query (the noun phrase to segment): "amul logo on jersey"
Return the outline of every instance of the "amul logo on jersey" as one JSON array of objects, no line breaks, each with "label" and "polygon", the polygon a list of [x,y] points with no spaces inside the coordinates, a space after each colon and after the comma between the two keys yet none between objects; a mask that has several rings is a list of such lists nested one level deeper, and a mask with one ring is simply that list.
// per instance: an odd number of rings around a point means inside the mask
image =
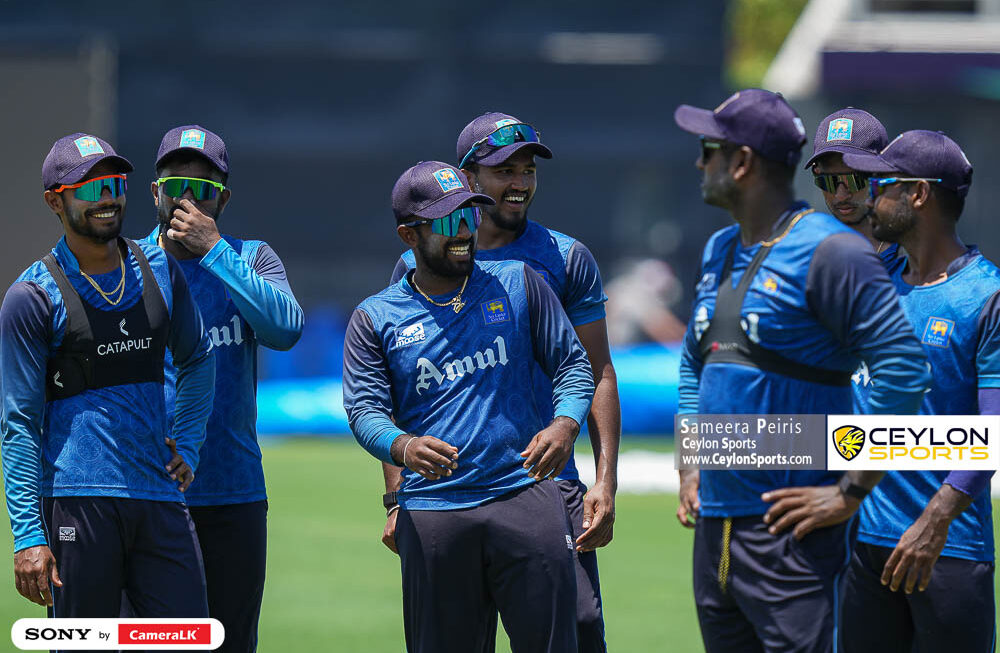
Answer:
[{"label": "amul logo on jersey", "polygon": [[208,332],[214,346],[219,347],[225,345],[239,345],[243,343],[242,325],[238,315],[233,315],[231,322],[232,332],[229,325],[218,327],[211,327]]},{"label": "amul logo on jersey", "polygon": [[416,388],[418,394],[431,387],[431,381],[435,381],[439,387],[445,380],[452,381],[479,371],[494,367],[498,364],[506,366],[509,361],[506,350],[506,344],[502,336],[497,336],[493,342],[496,346],[496,352],[491,346],[470,356],[456,359],[446,363],[440,369],[431,361],[422,357],[417,360],[418,373]]}]

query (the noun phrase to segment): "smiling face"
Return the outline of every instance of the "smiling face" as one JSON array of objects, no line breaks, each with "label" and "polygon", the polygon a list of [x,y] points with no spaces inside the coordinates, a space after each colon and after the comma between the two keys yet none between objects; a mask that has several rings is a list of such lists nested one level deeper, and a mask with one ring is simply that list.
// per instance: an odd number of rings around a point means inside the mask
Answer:
[{"label": "smiling face", "polygon": [[[473,270],[477,238],[477,233],[471,231],[464,220],[459,225],[458,233],[452,237],[434,233],[430,224],[425,223],[410,227],[402,225],[397,227],[397,231],[404,242],[413,249],[418,268],[424,267],[437,276],[445,278],[460,278],[469,275]],[[421,218],[414,216],[407,221],[415,221]]]},{"label": "smiling face", "polygon": [[[106,243],[117,238],[120,233],[126,205],[126,198],[124,194],[117,197],[111,197],[111,191],[105,187],[100,200],[92,202],[76,198],[74,189],[66,189],[57,193],[50,191],[45,192],[45,201],[60,217],[68,234],[73,234],[98,243]],[[113,161],[104,160],[95,165],[81,181],[85,182],[100,177],[122,173],[121,166]]]},{"label": "smiling face", "polygon": [[[868,198],[868,188],[864,187],[852,193],[845,183],[838,182],[834,193],[821,191],[825,201],[832,215],[842,222],[852,227],[861,223],[868,215],[868,208],[866,203]],[[844,164],[841,153],[829,153],[819,158],[813,167],[813,175],[825,174],[844,175],[858,172]]]},{"label": "smiling face", "polygon": [[528,209],[532,201],[537,187],[536,166],[531,148],[523,147],[498,166],[477,166],[468,174],[473,190],[487,195],[495,201],[496,206],[482,206],[486,215],[497,227],[510,231],[519,231],[527,219]]}]

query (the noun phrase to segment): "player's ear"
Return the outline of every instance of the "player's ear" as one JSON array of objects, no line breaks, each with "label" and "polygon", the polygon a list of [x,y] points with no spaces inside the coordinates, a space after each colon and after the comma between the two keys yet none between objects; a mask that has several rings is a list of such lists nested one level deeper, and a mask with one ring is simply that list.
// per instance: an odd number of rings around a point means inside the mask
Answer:
[{"label": "player's ear", "polygon": [[752,167],[755,163],[755,153],[747,146],[741,146],[735,150],[729,160],[729,170],[734,180],[740,181],[749,174]]},{"label": "player's ear", "polygon": [[462,168],[462,171],[469,183],[469,187],[475,189],[476,182],[476,178],[474,174],[471,170]]},{"label": "player's ear", "polygon": [[219,197],[218,214],[220,215],[225,207],[228,203],[231,197],[231,191],[228,187],[220,193]]},{"label": "player's ear", "polygon": [[43,194],[43,199],[48,207],[56,214],[61,214],[64,208],[63,199],[60,193],[57,193],[51,190],[46,190]]},{"label": "player's ear", "polygon": [[918,181],[914,186],[914,190],[911,201],[914,208],[917,209],[925,208],[930,199],[931,189],[930,183],[926,181]]},{"label": "player's ear", "polygon": [[407,247],[412,249],[412,248],[416,247],[418,238],[415,228],[399,225],[397,227],[397,234]]},{"label": "player's ear", "polygon": [[151,183],[150,189],[154,200],[154,206],[158,206],[158,185],[155,181]]}]

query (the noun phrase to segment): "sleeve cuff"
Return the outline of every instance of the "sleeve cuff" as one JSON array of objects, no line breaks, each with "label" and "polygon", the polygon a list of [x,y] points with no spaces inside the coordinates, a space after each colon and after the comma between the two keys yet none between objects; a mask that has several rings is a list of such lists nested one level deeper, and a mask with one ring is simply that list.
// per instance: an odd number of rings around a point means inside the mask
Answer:
[{"label": "sleeve cuff", "polygon": [[577,422],[582,429],[590,410],[591,401],[584,399],[576,399],[574,400],[568,400],[561,402],[556,408],[554,412],[554,417],[567,417]]},{"label": "sleeve cuff", "polygon": [[232,248],[226,240],[220,237],[220,239],[203,257],[198,264],[205,269],[210,269],[226,252],[226,250],[231,250]]},{"label": "sleeve cuff", "polygon": [[571,323],[575,327],[577,327],[606,318],[606,311],[603,303],[596,305],[567,313]]},{"label": "sleeve cuff", "polygon": [[35,534],[29,535],[14,540],[14,551],[15,553],[21,550],[37,546],[47,545],[48,543],[44,534]]}]

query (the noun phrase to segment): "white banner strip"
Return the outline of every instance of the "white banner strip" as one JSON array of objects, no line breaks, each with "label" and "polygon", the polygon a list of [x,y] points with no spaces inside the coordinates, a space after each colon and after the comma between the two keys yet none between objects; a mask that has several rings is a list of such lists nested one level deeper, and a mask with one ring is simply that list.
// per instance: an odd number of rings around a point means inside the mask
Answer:
[{"label": "white banner strip", "polygon": [[26,619],[18,619],[11,628],[11,640],[19,650],[214,650],[224,642],[225,632],[223,625],[216,619]]}]

